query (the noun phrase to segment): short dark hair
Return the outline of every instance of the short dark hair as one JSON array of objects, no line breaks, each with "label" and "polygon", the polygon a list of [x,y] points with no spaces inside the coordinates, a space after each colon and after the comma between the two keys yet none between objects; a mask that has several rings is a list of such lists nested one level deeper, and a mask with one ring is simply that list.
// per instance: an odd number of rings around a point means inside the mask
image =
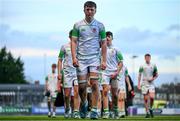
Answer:
[{"label": "short dark hair", "polygon": [[146,56],[144,57],[148,56],[150,57],[152,56],[148,53],[144,55]]},{"label": "short dark hair", "polygon": [[88,1],[84,3],[84,8],[87,7],[95,7],[96,8],[97,7],[95,2],[91,1]]},{"label": "short dark hair", "polygon": [[56,64],[54,63],[53,62],[52,67],[56,68]]},{"label": "short dark hair", "polygon": [[73,30],[70,30],[69,33],[69,37],[72,37],[72,34]]},{"label": "short dark hair", "polygon": [[112,36],[113,39],[113,33],[111,31],[107,31],[106,34],[106,36],[110,36],[108,35]]}]

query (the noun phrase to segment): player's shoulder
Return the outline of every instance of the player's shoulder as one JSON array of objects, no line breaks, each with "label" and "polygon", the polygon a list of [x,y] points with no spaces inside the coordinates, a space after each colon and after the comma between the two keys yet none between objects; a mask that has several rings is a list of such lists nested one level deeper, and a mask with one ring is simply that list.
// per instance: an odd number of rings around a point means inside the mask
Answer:
[{"label": "player's shoulder", "polygon": [[96,24],[97,26],[104,27],[104,24],[101,22],[95,19],[94,20],[93,24]]},{"label": "player's shoulder", "polygon": [[148,65],[145,63],[143,64],[142,65],[141,63],[140,68],[144,68]]},{"label": "player's shoulder", "polygon": [[65,48],[66,48],[70,47],[70,43],[67,43],[62,46]]},{"label": "player's shoulder", "polygon": [[153,67],[156,67],[156,64],[155,63],[151,63],[152,68]]},{"label": "player's shoulder", "polygon": [[120,50],[117,46],[113,46],[112,44],[112,48],[116,51],[120,52]]},{"label": "player's shoulder", "polygon": [[85,24],[84,20],[79,20],[81,21],[78,21],[73,25],[77,27]]}]

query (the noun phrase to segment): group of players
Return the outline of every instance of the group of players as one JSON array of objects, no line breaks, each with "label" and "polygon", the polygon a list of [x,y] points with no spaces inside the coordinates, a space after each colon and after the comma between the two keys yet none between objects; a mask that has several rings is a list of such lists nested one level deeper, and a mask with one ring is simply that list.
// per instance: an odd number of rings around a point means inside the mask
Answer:
[{"label": "group of players", "polygon": [[[58,68],[58,74],[55,73],[56,68],[56,64],[52,64],[52,74],[48,75],[46,79],[46,89],[50,94],[48,101],[48,105],[49,111],[48,116],[55,117],[55,111],[56,107],[53,104],[53,110],[51,114],[51,100],[53,101],[56,97],[58,92],[60,92],[63,87],[64,100],[64,104],[65,110],[64,117],[67,118],[71,117],[79,119],[88,117],[91,119],[97,119],[102,116],[103,119],[107,119],[110,117],[117,119],[125,116],[126,85],[127,84],[128,91],[132,91],[132,87],[129,81],[128,71],[126,67],[123,63],[123,57],[121,53],[118,49],[114,47],[112,43],[113,37],[113,33],[109,31],[105,33],[105,28],[103,24],[95,19],[94,18],[96,11],[96,4],[91,1],[87,1],[84,6],[85,19],[82,20],[74,24],[73,30],[69,31],[69,36],[70,42],[62,46],[60,52],[59,51],[57,70]],[[153,116],[152,108],[154,97],[155,90],[154,87],[153,80],[157,78],[157,67],[150,63],[150,54],[145,55],[146,64],[141,67],[140,66],[138,88],[141,89],[144,95],[145,105],[147,114],[146,117]],[[150,95],[150,109],[149,111],[148,101]],[[143,75],[142,80],[143,83],[140,83],[141,79],[141,75]],[[73,100],[71,99],[71,95],[73,95]]]}]

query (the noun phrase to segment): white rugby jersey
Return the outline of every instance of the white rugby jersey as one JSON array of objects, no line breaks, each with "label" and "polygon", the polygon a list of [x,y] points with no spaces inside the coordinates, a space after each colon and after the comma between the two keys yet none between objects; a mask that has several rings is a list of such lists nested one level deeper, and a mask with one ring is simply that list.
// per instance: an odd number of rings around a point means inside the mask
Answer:
[{"label": "white rugby jersey", "polygon": [[63,63],[63,70],[67,70],[73,72],[73,70],[75,74],[76,70],[76,69],[73,65],[72,61],[72,57],[71,52],[70,43],[66,44],[62,46],[60,51],[59,54],[59,59],[61,59]]},{"label": "white rugby jersey", "polygon": [[123,61],[123,57],[120,51],[112,45],[111,46],[107,46],[107,57],[106,61],[107,59],[106,65],[107,63],[106,70],[102,71],[107,75],[110,75],[117,71],[118,69],[118,63]]},{"label": "white rugby jersey", "polygon": [[91,63],[94,59],[96,62],[96,58],[100,58],[100,42],[106,40],[106,37],[104,25],[98,21],[94,19],[91,23],[86,22],[85,18],[84,20],[80,21],[75,24],[73,29],[72,36],[73,38],[77,38],[77,59],[81,61],[87,60],[91,60]]},{"label": "white rugby jersey", "polygon": [[142,76],[142,80],[143,82],[141,83],[150,83],[147,81],[153,78],[153,74],[157,73],[158,72],[157,68],[155,64],[150,64],[152,63],[149,64],[145,63],[144,65],[140,66],[139,71],[140,75],[141,73],[143,77]]},{"label": "white rugby jersey", "polygon": [[54,73],[50,74],[46,77],[46,78],[48,86],[48,88],[51,92],[55,92],[57,90],[58,84],[57,74],[52,74]]}]

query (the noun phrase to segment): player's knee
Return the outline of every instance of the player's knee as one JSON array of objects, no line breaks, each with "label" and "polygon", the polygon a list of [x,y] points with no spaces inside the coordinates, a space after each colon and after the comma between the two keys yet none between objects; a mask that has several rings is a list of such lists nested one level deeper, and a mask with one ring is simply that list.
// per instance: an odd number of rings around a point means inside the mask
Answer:
[{"label": "player's knee", "polygon": [[65,93],[64,97],[65,95],[65,99],[70,98],[70,94],[69,93]]},{"label": "player's knee", "polygon": [[103,95],[104,97],[108,97],[108,91],[107,90],[103,90]]},{"label": "player's knee", "polygon": [[122,96],[121,96],[119,97],[119,101],[123,101],[121,102],[125,101],[124,97]]},{"label": "player's knee", "polygon": [[92,84],[91,82],[92,86],[92,91],[98,91],[98,83],[93,82]]}]

